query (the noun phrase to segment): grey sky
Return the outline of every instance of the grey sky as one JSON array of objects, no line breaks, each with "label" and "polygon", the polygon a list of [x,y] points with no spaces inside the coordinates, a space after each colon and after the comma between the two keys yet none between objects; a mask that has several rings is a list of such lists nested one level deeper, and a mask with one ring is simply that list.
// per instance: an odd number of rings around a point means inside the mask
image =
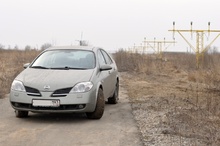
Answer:
[{"label": "grey sky", "polygon": [[[159,40],[163,40],[164,36],[168,40],[172,40],[172,33],[167,31],[172,28],[172,22],[175,21],[177,29],[190,29],[190,21],[193,21],[193,29],[208,29],[207,23],[211,21],[211,29],[220,29],[220,18],[218,2],[217,0],[0,0],[0,18],[1,22],[0,27],[0,44],[13,47],[17,45],[21,48],[27,45],[40,48],[41,45],[48,42],[57,45],[66,45],[75,44],[77,40],[81,38],[81,32],[83,32],[83,39],[87,40],[93,45],[100,46],[109,50],[115,50],[119,48],[125,48],[133,46],[133,43],[140,44],[144,37],[151,40],[155,37]],[[186,50],[187,45],[177,33],[175,36],[178,43],[170,48],[169,50]],[[215,46],[220,47],[220,37],[214,44]],[[190,35],[186,36],[190,39]],[[195,37],[193,39],[195,42]]]}]

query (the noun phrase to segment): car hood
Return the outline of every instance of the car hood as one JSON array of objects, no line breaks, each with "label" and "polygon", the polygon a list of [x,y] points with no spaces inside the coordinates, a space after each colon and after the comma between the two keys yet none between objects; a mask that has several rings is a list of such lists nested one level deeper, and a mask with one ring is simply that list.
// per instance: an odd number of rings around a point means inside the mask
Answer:
[{"label": "car hood", "polygon": [[86,81],[90,81],[92,74],[93,76],[94,69],[82,70],[61,70],[41,69],[37,69],[27,68],[16,77],[16,79],[22,81],[24,85],[30,87],[35,88],[41,91],[45,91],[44,87],[47,86],[48,86],[51,88],[46,91],[53,91],[57,89],[72,87],[76,84],[80,82]]}]

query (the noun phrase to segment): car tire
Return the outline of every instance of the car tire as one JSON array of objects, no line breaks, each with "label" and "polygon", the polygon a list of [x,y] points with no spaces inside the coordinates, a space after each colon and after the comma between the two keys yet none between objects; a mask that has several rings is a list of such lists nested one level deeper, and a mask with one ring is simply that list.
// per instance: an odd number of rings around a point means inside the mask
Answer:
[{"label": "car tire", "polygon": [[103,116],[105,104],[104,96],[103,91],[101,88],[99,88],[98,93],[96,105],[95,110],[94,112],[90,112],[86,113],[87,117],[90,119],[99,119]]},{"label": "car tire", "polygon": [[119,99],[118,95],[119,91],[119,82],[117,81],[114,93],[112,97],[108,98],[108,103],[113,104],[117,104]]},{"label": "car tire", "polygon": [[28,116],[28,111],[23,111],[15,110],[15,113],[16,117],[21,118],[29,117]]}]

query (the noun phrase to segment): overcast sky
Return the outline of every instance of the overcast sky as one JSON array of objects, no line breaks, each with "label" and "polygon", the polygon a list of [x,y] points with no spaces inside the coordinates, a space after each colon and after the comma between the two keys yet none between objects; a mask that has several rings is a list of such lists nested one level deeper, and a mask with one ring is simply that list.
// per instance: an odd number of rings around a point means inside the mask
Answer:
[{"label": "overcast sky", "polygon": [[[7,48],[10,44],[11,48],[17,45],[21,48],[23,48],[27,45],[40,48],[41,45],[45,43],[50,43],[56,45],[67,45],[76,44],[76,40],[81,39],[81,33],[83,38],[83,39],[89,41],[90,44],[102,47],[108,50],[115,50],[119,48],[124,48],[131,47],[135,44],[139,45],[145,37],[149,40],[153,40],[155,36],[157,40],[163,40],[164,36],[168,40],[172,40],[173,34],[167,30],[172,29],[172,24],[174,20],[176,23],[176,29],[190,29],[190,22],[193,21],[193,29],[207,29],[209,20],[211,23],[211,29],[220,29],[220,18],[219,5],[217,0],[0,0],[0,44],[4,45]],[[174,47],[173,45],[167,50],[186,51],[187,45],[181,37],[176,33],[175,36],[177,43]],[[214,44],[214,46],[220,47],[220,37]],[[216,33],[210,35],[209,40],[210,41]],[[191,35],[186,34],[187,38],[191,39]],[[195,41],[196,37],[193,37],[192,42]],[[204,40],[208,40],[207,36]]]}]

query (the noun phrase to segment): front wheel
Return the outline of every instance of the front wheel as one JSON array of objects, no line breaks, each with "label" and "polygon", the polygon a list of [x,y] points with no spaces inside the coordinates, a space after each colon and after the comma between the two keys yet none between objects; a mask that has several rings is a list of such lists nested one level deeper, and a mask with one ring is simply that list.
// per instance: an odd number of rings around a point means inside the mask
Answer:
[{"label": "front wheel", "polygon": [[28,111],[23,111],[15,110],[15,113],[16,117],[20,118],[24,118],[28,116]]},{"label": "front wheel", "polygon": [[95,110],[94,112],[90,112],[86,113],[87,117],[90,119],[99,119],[103,116],[105,103],[103,91],[101,88],[99,88],[98,93],[96,105]]}]

